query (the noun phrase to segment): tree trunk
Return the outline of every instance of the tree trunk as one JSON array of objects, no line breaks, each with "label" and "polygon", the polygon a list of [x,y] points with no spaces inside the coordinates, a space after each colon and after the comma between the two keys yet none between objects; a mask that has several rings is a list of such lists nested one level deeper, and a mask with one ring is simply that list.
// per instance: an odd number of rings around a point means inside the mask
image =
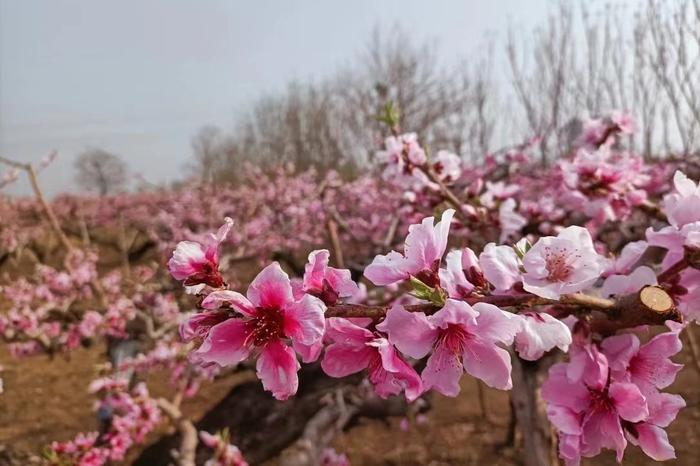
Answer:
[{"label": "tree trunk", "polygon": [[512,359],[513,365],[512,375],[513,379],[512,403],[518,428],[522,436],[524,453],[523,459],[525,466],[552,466],[559,465],[556,439],[553,429],[546,416],[546,407],[540,395],[540,388],[547,376],[548,369],[556,361],[556,356],[548,355],[537,361],[526,361],[514,355]]}]

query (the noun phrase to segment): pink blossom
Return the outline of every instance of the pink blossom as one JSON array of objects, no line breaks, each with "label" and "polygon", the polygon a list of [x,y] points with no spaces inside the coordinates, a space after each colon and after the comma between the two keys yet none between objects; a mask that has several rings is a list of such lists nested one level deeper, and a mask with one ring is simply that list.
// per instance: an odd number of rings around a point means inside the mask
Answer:
[{"label": "pink blossom", "polygon": [[494,182],[486,181],[486,190],[480,197],[481,204],[487,207],[496,207],[496,201],[506,200],[510,198],[520,191],[520,187],[515,184],[506,184],[505,182],[501,181]]},{"label": "pink blossom", "polygon": [[222,287],[224,282],[219,271],[218,247],[225,240],[229,233],[233,224],[233,220],[227,217],[224,224],[216,234],[211,234],[205,239],[204,244],[191,241],[180,241],[167,265],[173,277],[177,280],[184,280],[184,286],[194,286],[204,284],[216,288]]},{"label": "pink blossom", "polygon": [[434,315],[427,316],[423,313],[411,313],[398,306],[392,307],[378,329],[387,333],[391,342],[403,353],[419,360],[433,351],[422,374],[422,378],[426,389],[434,388],[440,393],[450,396],[455,396],[460,392],[459,381],[465,371],[473,376],[482,380],[491,387],[502,389],[510,389],[512,385],[510,354],[498,344],[511,344],[521,324],[516,316],[508,314],[490,304],[478,303],[473,307],[462,301],[448,299],[444,307]]},{"label": "pink blossom", "polygon": [[668,440],[668,436],[664,429],[675,419],[680,409],[686,406],[685,400],[678,395],[666,393],[653,393],[646,396],[649,412],[649,416],[644,421],[634,424],[626,424],[625,429],[626,438],[633,444],[637,445],[650,457],[658,462],[676,458],[675,450]]},{"label": "pink blossom", "polygon": [[522,281],[520,266],[520,261],[515,251],[512,247],[503,245],[498,247],[495,243],[490,243],[485,246],[483,251],[479,257],[479,262],[483,271],[484,276],[495,288],[496,292],[503,292],[511,290],[515,284]]},{"label": "pink blossom", "polygon": [[700,321],[700,307],[696,304],[700,302],[700,271],[693,269],[688,269],[681,273],[679,285],[686,293],[677,297],[678,303],[678,309],[688,321]]},{"label": "pink blossom", "polygon": [[435,286],[439,284],[438,271],[442,257],[446,249],[451,221],[455,211],[448,208],[443,214],[440,222],[434,225],[434,217],[428,217],[423,219],[422,223],[411,225],[405,242],[404,255],[392,250],[388,255],[378,255],[365,270],[365,276],[376,285],[384,286],[415,277],[429,286]]},{"label": "pink blossom", "polygon": [[528,222],[525,217],[524,217],[515,211],[516,203],[514,199],[510,198],[500,204],[498,212],[499,214],[499,222],[501,231],[499,240],[502,244],[510,237],[521,230]]},{"label": "pink blossom", "polygon": [[552,299],[558,299],[562,294],[573,293],[584,290],[594,284],[605,269],[608,260],[596,253],[589,231],[584,228],[576,226],[570,226],[565,229],[556,237],[543,237],[523,256],[523,264],[526,272],[523,276],[523,286],[525,290],[542,297]]},{"label": "pink blossom", "polygon": [[646,285],[657,285],[656,273],[651,268],[644,266],[636,268],[630,275],[611,275],[606,278],[601,289],[601,294],[603,297],[618,296],[640,291]]},{"label": "pink blossom", "polygon": [[383,175],[384,179],[391,181],[400,185],[417,181],[424,183],[428,180],[419,168],[422,167],[427,163],[427,157],[424,151],[418,143],[416,133],[407,133],[396,137],[392,136],[385,139],[385,151],[377,151],[377,159],[381,162],[387,165]]},{"label": "pink blossom", "polygon": [[376,393],[383,398],[405,391],[406,400],[413,401],[423,392],[421,379],[412,367],[402,359],[393,346],[386,338],[344,318],[330,318],[328,324],[326,336],[332,343],[327,346],[321,365],[325,373],[332,377],[344,377],[358,372],[367,369],[369,373],[369,379],[374,385]]},{"label": "pink blossom", "polygon": [[[549,419],[560,433],[560,454],[568,464],[578,464],[581,457],[591,457],[600,453],[602,448],[616,449],[618,461],[621,461],[627,444],[622,426],[644,420],[650,415],[646,399],[637,386],[631,383],[610,381],[608,377],[572,380],[569,376],[570,371],[568,366],[579,363],[573,362],[556,364],[549,370],[549,376],[542,387],[542,397],[546,401]],[[599,367],[599,372],[607,374],[607,361],[603,358]],[[581,372],[584,368],[578,368],[572,372]]]},{"label": "pink blossom", "polygon": [[522,317],[521,324],[521,328],[516,335],[514,341],[516,350],[522,359],[532,361],[540,359],[545,353],[557,347],[566,353],[572,341],[571,331],[563,322],[544,312],[524,312],[518,315]]},{"label": "pink blossom", "polygon": [[697,207],[700,203],[700,186],[688,178],[685,174],[680,171],[676,171],[673,180],[676,192],[664,196],[662,205],[663,209],[666,214],[670,224],[674,227],[678,229],[689,223],[700,221],[700,211]]},{"label": "pink blossom", "polygon": [[671,331],[657,335],[648,342],[640,346],[639,338],[632,334],[624,334],[612,336],[605,339],[600,346],[610,362],[610,371],[617,380],[633,382],[645,395],[667,387],[674,381],[677,373],[682,369],[683,365],[672,362],[670,357],[681,351],[682,347],[679,335],[683,325],[668,321]]},{"label": "pink blossom", "polygon": [[446,267],[439,270],[438,273],[441,287],[447,291],[449,297],[458,299],[469,296],[474,288],[483,288],[486,283],[476,255],[471,249],[466,248],[463,250],[453,250],[448,253],[446,259]]},{"label": "pink blossom", "polygon": [[352,466],[349,460],[345,454],[339,453],[332,448],[325,448],[321,454],[321,456],[319,460],[320,466]]},{"label": "pink blossom", "polygon": [[[325,306],[321,300],[308,294],[298,300],[294,299],[288,276],[276,261],[261,271],[248,288],[247,296],[231,291],[212,292],[201,304],[205,309],[214,310],[225,304],[240,314],[242,318],[230,318],[214,325],[208,331],[201,345],[192,355],[203,363],[216,363],[221,366],[234,365],[249,357],[252,351],[258,352],[257,371],[265,389],[272,392],[276,399],[283,400],[296,393],[298,382],[297,372],[299,365],[294,350],[304,355],[308,354],[309,348],[320,343],[324,333],[324,318]],[[294,349],[287,344],[290,339]],[[199,322],[207,322],[208,316]]]},{"label": "pink blossom", "polygon": [[358,285],[352,280],[350,271],[346,269],[337,269],[328,266],[330,253],[325,249],[311,252],[308,257],[308,262],[305,267],[305,271],[303,279],[303,291],[319,298],[327,305],[332,305],[337,303],[339,298],[347,298],[353,296],[359,292]]},{"label": "pink blossom", "polygon": [[439,150],[431,160],[433,170],[439,178],[447,183],[453,182],[459,179],[462,171],[461,168],[461,159],[457,155],[444,150]]},{"label": "pink blossom", "polygon": [[631,242],[625,245],[617,258],[611,263],[609,268],[606,272],[606,274],[617,274],[624,275],[630,273],[632,268],[639,260],[647,249],[649,245],[645,240]]},{"label": "pink blossom", "polygon": [[239,448],[229,443],[228,433],[217,433],[217,435],[213,435],[205,431],[200,431],[199,434],[201,440],[204,445],[213,451],[213,456],[203,464],[206,466],[248,466]]}]

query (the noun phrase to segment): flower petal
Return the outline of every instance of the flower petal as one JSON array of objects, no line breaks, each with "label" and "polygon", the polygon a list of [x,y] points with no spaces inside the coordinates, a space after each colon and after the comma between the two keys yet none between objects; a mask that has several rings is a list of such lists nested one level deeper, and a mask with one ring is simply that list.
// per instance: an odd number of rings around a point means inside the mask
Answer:
[{"label": "flower petal", "polygon": [[305,345],[312,345],[321,341],[325,330],[325,322],[324,313],[326,308],[323,302],[319,299],[310,295],[305,295],[302,299],[286,306],[284,314],[284,332],[286,336]]},{"label": "flower petal", "polygon": [[281,400],[285,400],[296,393],[298,386],[298,377],[297,372],[301,365],[297,360],[293,349],[277,340],[268,343],[263,349],[257,361],[256,367],[257,371],[257,376],[261,379],[264,389],[271,392],[276,399]]},{"label": "flower petal", "polygon": [[335,343],[326,347],[321,366],[324,372],[331,377],[341,378],[359,372],[366,368],[369,364],[370,360],[374,357],[376,350],[364,345],[360,346],[340,343]]},{"label": "flower petal", "polygon": [[433,389],[444,395],[453,397],[458,395],[460,391],[459,381],[464,372],[464,368],[460,359],[460,355],[453,352],[444,345],[438,344],[428,360],[427,364],[421,375],[426,390]]},{"label": "flower petal", "polygon": [[291,284],[289,277],[282,269],[278,262],[273,262],[262,270],[256,277],[250,285],[247,292],[247,296],[250,302],[256,307],[275,308],[280,309],[284,308],[285,304],[293,300],[293,296]]},{"label": "flower petal", "polygon": [[621,418],[631,422],[638,422],[648,417],[649,412],[646,400],[636,385],[629,383],[613,382],[609,388],[609,395],[613,402],[618,414]]},{"label": "flower petal", "polygon": [[472,307],[478,314],[476,321],[477,326],[476,331],[480,340],[493,343],[497,342],[501,342],[508,345],[512,344],[515,336],[522,327],[522,320],[517,315],[505,312],[494,305],[486,303],[477,303]]},{"label": "flower petal", "polygon": [[660,427],[646,423],[642,423],[635,426],[637,435],[636,439],[633,440],[647,455],[656,461],[664,461],[676,458],[674,447],[670,444],[666,431]]},{"label": "flower petal", "polygon": [[490,243],[485,246],[483,251],[479,256],[479,262],[485,278],[495,287],[497,291],[509,291],[514,285],[522,280],[519,267],[519,261],[517,255],[511,246],[498,246],[494,243]]},{"label": "flower petal", "polygon": [[230,319],[213,326],[198,349],[192,353],[195,360],[206,363],[216,363],[221,366],[232,366],[237,364],[248,357],[250,353],[250,349],[245,342],[250,332],[245,322],[240,319]]},{"label": "flower petal", "polygon": [[403,353],[413,358],[418,359],[422,358],[429,353],[438,335],[438,329],[432,324],[429,321],[425,314],[421,312],[407,312],[400,304],[396,303],[392,307],[387,313],[385,319],[381,324],[377,325],[377,329],[387,334],[390,341]]},{"label": "flower petal", "polygon": [[407,363],[399,356],[394,347],[387,339],[382,338],[374,341],[381,359],[381,369],[387,373],[382,375],[377,367],[370,375],[370,379],[375,385],[375,389],[380,396],[386,396],[390,394],[397,394],[405,390],[405,397],[409,402],[413,401],[419,397],[423,390],[422,382],[420,377],[416,372],[414,368]]},{"label": "flower petal", "polygon": [[488,386],[499,389],[506,390],[512,388],[511,369],[511,365],[510,354],[504,349],[497,346],[491,342],[483,341],[479,338],[471,338],[465,346],[462,359],[465,370],[471,375],[484,381]]},{"label": "flower petal", "polygon": [[386,255],[377,255],[371,264],[366,267],[363,275],[374,284],[378,286],[384,286],[405,280],[409,277],[410,272],[408,268],[406,260],[403,255],[395,251],[392,251]]},{"label": "flower petal", "polygon": [[222,305],[227,304],[231,306],[236,311],[248,317],[252,317],[256,315],[257,311],[250,301],[243,295],[237,292],[228,290],[212,291],[202,302],[201,306],[205,309],[219,309]]}]

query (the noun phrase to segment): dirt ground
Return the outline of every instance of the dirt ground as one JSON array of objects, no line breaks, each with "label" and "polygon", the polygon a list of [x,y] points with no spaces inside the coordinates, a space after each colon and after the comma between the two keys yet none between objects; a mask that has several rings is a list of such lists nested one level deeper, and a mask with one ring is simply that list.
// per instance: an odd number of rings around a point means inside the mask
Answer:
[{"label": "dirt ground", "polygon": [[[336,440],[337,451],[347,453],[354,465],[476,465],[503,466],[518,465],[521,452],[516,448],[502,445],[506,436],[509,414],[508,396],[502,392],[487,389],[488,421],[481,416],[475,380],[464,376],[461,395],[454,399],[435,395],[426,423],[410,425],[407,430],[401,428],[401,419],[363,421]],[[0,465],[37,463],[37,455],[53,440],[66,440],[79,431],[94,429],[95,421],[86,384],[94,376],[95,365],[103,360],[103,350],[96,348],[76,350],[68,359],[59,357],[52,360],[44,356],[23,360],[14,360],[5,352],[0,353],[0,363],[4,368],[5,393],[0,396]],[[689,364],[669,391],[684,395],[688,405],[669,429],[670,439],[676,448],[678,459],[665,464],[683,466],[700,465],[700,377],[688,354],[684,352],[677,360]],[[197,420],[210,407],[219,401],[237,381],[235,376],[228,376],[204,387],[196,397],[185,402],[184,411]],[[623,465],[655,465],[635,447],[629,446]],[[613,455],[607,454],[583,464],[592,465],[616,465]],[[150,384],[155,394],[162,393],[166,386],[157,382]],[[161,431],[152,436],[154,440],[165,431]]]}]

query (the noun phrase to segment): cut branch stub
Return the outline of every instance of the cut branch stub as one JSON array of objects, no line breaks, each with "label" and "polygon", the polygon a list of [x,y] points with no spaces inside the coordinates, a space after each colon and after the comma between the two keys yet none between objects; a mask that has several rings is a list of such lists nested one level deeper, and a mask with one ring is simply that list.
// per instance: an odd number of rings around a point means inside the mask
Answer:
[{"label": "cut branch stub", "polygon": [[645,286],[639,292],[619,297],[613,312],[608,312],[606,317],[592,320],[591,325],[593,330],[602,334],[609,334],[619,329],[636,327],[642,325],[662,325],[668,320],[682,323],[682,316],[676,308],[672,298],[668,292],[659,286]]},{"label": "cut branch stub", "polygon": [[638,320],[638,325],[647,324],[662,324],[668,319],[680,322],[681,318],[674,305],[673,300],[667,291],[660,287],[656,286],[645,286],[637,293],[624,296],[618,300],[618,306],[620,314],[620,320],[634,323]]}]

